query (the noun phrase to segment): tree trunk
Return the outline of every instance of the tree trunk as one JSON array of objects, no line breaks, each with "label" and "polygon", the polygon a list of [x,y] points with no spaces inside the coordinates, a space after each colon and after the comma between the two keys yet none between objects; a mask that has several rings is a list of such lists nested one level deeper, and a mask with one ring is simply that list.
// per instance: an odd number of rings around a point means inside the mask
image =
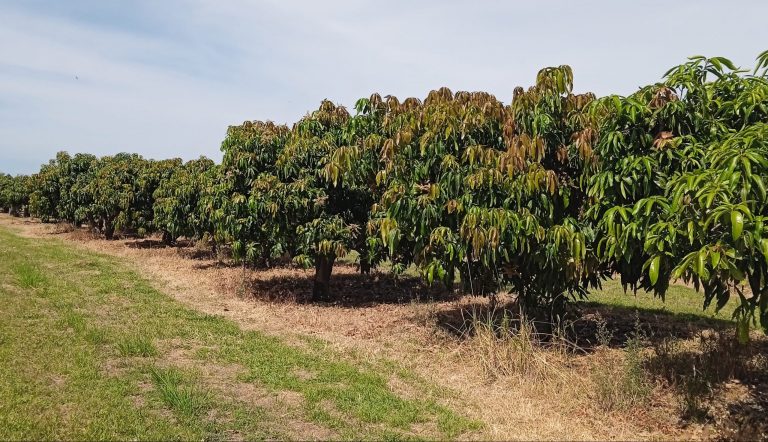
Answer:
[{"label": "tree trunk", "polygon": [[321,301],[328,300],[330,296],[330,291],[329,284],[333,266],[335,260],[335,256],[319,256],[316,260],[316,270],[311,301]]},{"label": "tree trunk", "polygon": [[176,242],[175,241],[171,234],[167,231],[163,231],[162,237],[162,241],[165,245],[169,246],[174,244]]},{"label": "tree trunk", "polygon": [[448,290],[449,294],[453,292],[455,283],[456,272],[456,268],[453,264],[449,264],[445,282],[446,289]]},{"label": "tree trunk", "polygon": [[106,239],[109,240],[113,240],[114,238],[114,226],[112,222],[112,221],[104,219],[104,234]]},{"label": "tree trunk", "polygon": [[359,255],[360,269],[360,273],[366,275],[370,274],[371,268],[370,256],[367,249],[363,249],[358,251]]}]

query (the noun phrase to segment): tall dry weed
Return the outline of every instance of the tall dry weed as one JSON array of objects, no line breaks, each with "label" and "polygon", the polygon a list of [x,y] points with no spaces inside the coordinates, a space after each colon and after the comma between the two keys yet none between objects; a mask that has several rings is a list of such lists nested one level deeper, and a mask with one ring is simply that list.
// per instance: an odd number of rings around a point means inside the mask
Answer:
[{"label": "tall dry weed", "polygon": [[[570,345],[564,337],[564,333],[554,332],[545,334],[538,332],[534,322],[521,314],[514,315],[507,309],[500,310],[493,309],[485,313],[474,309],[469,314],[468,326],[465,332],[470,352],[487,376],[491,378],[514,378],[526,382],[546,382],[555,380],[560,381],[569,376],[565,364]],[[553,330],[560,330],[557,326]]]},{"label": "tall dry weed", "polygon": [[[601,410],[606,411],[626,410],[644,404],[648,399],[653,389],[651,378],[645,367],[647,359],[644,349],[644,342],[647,338],[641,327],[639,319],[636,316],[634,330],[624,345],[622,353],[615,356],[611,363],[596,364],[592,373],[594,388],[593,396],[595,403]],[[601,346],[596,350],[599,352],[607,350],[608,344],[612,340],[612,335],[604,321],[598,321],[598,342]],[[605,352],[605,359],[609,359],[608,352]]]}]

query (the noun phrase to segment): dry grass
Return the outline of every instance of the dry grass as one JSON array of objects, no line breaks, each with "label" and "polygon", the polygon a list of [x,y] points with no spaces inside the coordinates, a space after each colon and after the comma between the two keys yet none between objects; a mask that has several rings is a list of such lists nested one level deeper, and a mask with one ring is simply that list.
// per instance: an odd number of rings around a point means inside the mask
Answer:
[{"label": "dry grass", "polygon": [[[497,321],[499,311],[489,314],[487,300],[470,297],[432,301],[435,295],[410,282],[394,282],[383,276],[371,286],[355,285],[355,267],[342,265],[334,269],[334,278],[347,296],[332,304],[306,304],[302,298],[312,273],[300,269],[286,268],[257,271],[230,265],[200,248],[128,247],[134,240],[103,241],[83,230],[54,234],[87,249],[123,258],[125,263],[149,276],[163,290],[185,304],[203,312],[224,315],[244,327],[280,336],[295,344],[307,345],[305,336],[319,338],[333,348],[362,359],[373,361],[391,360],[447,390],[444,401],[451,407],[461,407],[471,417],[485,422],[485,426],[473,439],[697,439],[749,433],[750,421],[729,431],[727,423],[715,425],[711,420],[688,420],[684,412],[685,392],[678,387],[686,371],[665,372],[662,366],[676,354],[686,354],[685,346],[695,345],[696,334],[670,340],[678,347],[665,349],[660,344],[638,340],[639,347],[630,349],[625,338],[601,341],[596,330],[592,344],[582,349],[565,335],[543,338],[535,334],[530,324],[509,316],[506,323]],[[2,217],[0,222],[11,224],[26,236],[52,235],[56,230],[53,226]],[[708,405],[729,394],[732,404],[743,400],[750,392],[716,385],[702,401]],[[625,337],[633,325],[631,320],[614,324],[610,332]],[[639,366],[650,376],[640,379]],[[376,303],[376,296],[387,301]]]},{"label": "dry grass", "polygon": [[[610,348],[607,343],[587,349],[577,346],[563,332],[539,333],[533,323],[506,310],[478,310],[475,305],[468,314],[468,324],[461,334],[463,341],[460,363],[483,373],[490,386],[507,390],[515,395],[514,406],[524,405],[523,409],[525,422],[536,431],[528,434],[533,438],[551,438],[566,437],[574,439],[643,438],[695,438],[695,428],[682,429],[674,416],[674,401],[661,390],[656,392],[642,369],[644,357],[639,354],[639,346],[635,343],[623,349]],[[493,415],[494,422],[506,423],[509,415]],[[649,401],[653,395],[654,402],[651,408]]]},{"label": "dry grass", "polygon": [[465,340],[465,347],[469,357],[477,361],[488,379],[513,378],[522,383],[530,382],[537,383],[556,381],[565,379],[567,373],[562,369],[568,357],[568,350],[579,350],[558,334],[542,334],[537,332],[535,324],[521,315],[515,315],[506,309],[483,311],[475,307],[466,311],[468,326],[461,332],[460,339]]}]

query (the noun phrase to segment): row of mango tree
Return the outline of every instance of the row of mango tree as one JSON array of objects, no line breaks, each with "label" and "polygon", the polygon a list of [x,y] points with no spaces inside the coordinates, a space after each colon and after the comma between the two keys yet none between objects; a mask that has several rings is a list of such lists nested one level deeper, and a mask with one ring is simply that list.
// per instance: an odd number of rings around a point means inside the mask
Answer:
[{"label": "row of mango tree", "polygon": [[230,127],[221,147],[224,155],[220,165],[208,159],[152,161],[130,153],[100,158],[62,153],[31,177],[0,176],[0,207],[50,220],[87,223],[111,239],[117,231],[139,234],[161,232],[168,243],[181,236],[227,246],[236,260],[265,267],[288,259],[315,270],[314,300],[329,297],[329,282],[335,261],[355,250],[363,274],[386,260],[397,273],[414,264],[429,284],[439,283],[477,294],[515,293],[526,311],[552,317],[564,313],[567,301],[584,297],[604,279],[618,274],[625,287],[644,288],[664,297],[671,280],[687,281],[702,291],[705,307],[714,302],[719,309],[734,295],[741,300],[735,316],[742,338],[756,321],[768,328],[768,241],[766,180],[768,175],[768,52],[761,54],[753,71],[739,70],[728,59],[696,57],[668,71],[663,80],[626,97],[573,93],[573,73],[568,66],[543,69],[532,88],[516,88],[509,106],[487,93],[434,90],[425,99],[372,96],[358,101],[353,113],[327,100],[291,127],[256,121]]}]

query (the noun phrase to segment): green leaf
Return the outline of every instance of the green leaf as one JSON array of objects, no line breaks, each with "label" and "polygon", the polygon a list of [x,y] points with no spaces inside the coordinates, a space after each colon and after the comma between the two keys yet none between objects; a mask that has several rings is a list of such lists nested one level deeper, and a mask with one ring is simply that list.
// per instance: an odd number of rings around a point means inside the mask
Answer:
[{"label": "green leaf", "polygon": [[721,256],[720,252],[715,251],[711,251],[710,254],[710,261],[713,268],[713,269],[717,268],[721,258]]},{"label": "green leaf", "polygon": [[690,244],[692,245],[694,241],[694,223],[693,221],[689,221],[687,227],[688,236]]},{"label": "green leaf", "polygon": [[765,259],[767,264],[768,264],[768,238],[762,238],[760,242],[761,251]]},{"label": "green leaf", "polygon": [[744,221],[743,218],[743,214],[737,210],[733,210],[731,213],[731,228],[732,236],[733,240],[737,240],[741,235],[743,228]]},{"label": "green leaf", "polygon": [[761,200],[764,201],[766,198],[767,194],[765,185],[762,179],[759,175],[754,175],[753,174],[752,179],[758,190],[759,195]]},{"label": "green leaf", "polygon": [[651,260],[649,267],[649,276],[651,284],[655,285],[658,279],[659,274],[660,260],[660,256],[658,255]]},{"label": "green leaf", "polygon": [[706,270],[706,255],[703,250],[698,253],[697,257],[696,266],[696,272],[700,277],[705,278],[708,276]]}]

